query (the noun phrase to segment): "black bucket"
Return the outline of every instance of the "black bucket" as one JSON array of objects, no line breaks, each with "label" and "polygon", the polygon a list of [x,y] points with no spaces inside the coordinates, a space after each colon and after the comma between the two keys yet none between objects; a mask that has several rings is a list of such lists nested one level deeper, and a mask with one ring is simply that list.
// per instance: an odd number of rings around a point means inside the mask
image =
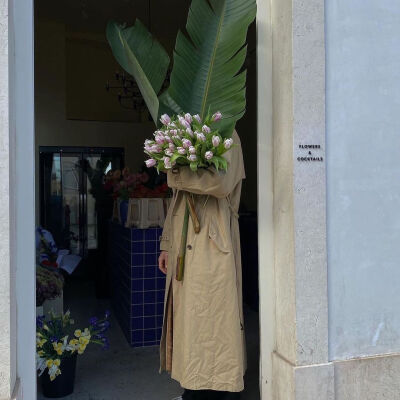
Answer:
[{"label": "black bucket", "polygon": [[61,398],[72,394],[74,390],[74,386],[76,366],[77,357],[76,354],[71,357],[61,360],[60,370],[61,368],[61,374],[56,377],[53,381],[51,381],[47,368],[43,373],[40,378],[42,388],[42,392],[45,397],[50,398]]}]

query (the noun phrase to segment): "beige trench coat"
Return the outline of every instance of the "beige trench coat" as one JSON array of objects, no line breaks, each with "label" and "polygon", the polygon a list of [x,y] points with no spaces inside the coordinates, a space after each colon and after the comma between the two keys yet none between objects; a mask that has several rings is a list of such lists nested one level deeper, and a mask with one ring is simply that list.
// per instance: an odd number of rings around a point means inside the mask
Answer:
[{"label": "beige trench coat", "polygon": [[[228,161],[228,172],[218,172],[213,168],[203,169],[193,173],[187,166],[168,172],[168,185],[173,189],[174,195],[168,211],[161,241],[161,249],[168,251],[168,260],[164,306],[164,320],[160,348],[160,373],[164,370],[169,370],[172,378],[180,382],[181,386],[188,389],[206,389],[238,392],[244,389],[243,376],[247,366],[242,301],[242,282],[238,212],[242,181],[245,177],[242,152],[239,137],[235,131],[232,138],[237,145],[225,154]],[[197,213],[201,226],[200,234],[195,234],[191,220],[189,222],[185,268],[183,281],[176,281],[176,267],[182,229],[185,204],[182,191],[193,193]],[[171,306],[172,333],[170,353],[172,358],[167,369],[167,302],[170,295],[172,299]]]}]

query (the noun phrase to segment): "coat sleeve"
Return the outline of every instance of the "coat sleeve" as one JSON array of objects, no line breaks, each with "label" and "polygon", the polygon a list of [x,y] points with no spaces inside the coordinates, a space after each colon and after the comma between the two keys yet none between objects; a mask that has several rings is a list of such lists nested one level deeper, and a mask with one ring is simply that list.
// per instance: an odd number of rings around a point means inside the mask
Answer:
[{"label": "coat sleeve", "polygon": [[244,174],[243,157],[239,138],[237,134],[234,137],[235,146],[224,155],[228,162],[228,167],[227,171],[217,171],[213,166],[206,169],[201,168],[197,172],[193,172],[188,166],[180,167],[172,171],[168,171],[168,185],[173,188],[186,191],[197,194],[210,195],[219,198],[225,198],[231,193],[239,181],[245,177]]}]

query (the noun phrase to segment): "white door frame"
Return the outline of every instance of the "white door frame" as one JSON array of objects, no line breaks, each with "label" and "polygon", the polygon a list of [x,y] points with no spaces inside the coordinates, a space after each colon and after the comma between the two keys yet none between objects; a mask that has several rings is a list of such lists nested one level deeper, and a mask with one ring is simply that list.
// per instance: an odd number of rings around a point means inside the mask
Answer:
[{"label": "white door frame", "polygon": [[273,109],[272,92],[272,35],[271,12],[271,0],[258,0],[257,23],[257,88],[258,92],[257,99],[258,108],[257,119],[258,143],[257,147],[258,163],[258,230],[259,264],[259,298],[260,354],[260,400],[272,400],[272,355],[275,348],[275,308],[274,243],[273,204],[273,134],[272,113]]},{"label": "white door frame", "polygon": [[[17,372],[21,385],[20,392],[24,400],[36,400],[35,339],[35,175],[34,98],[34,17],[33,0],[9,1],[10,25],[10,79],[12,96],[10,119],[13,123],[14,151],[11,172],[13,179],[13,191],[15,224],[12,233],[14,245],[12,251],[16,273],[17,333]],[[262,400],[272,400],[272,366],[271,355],[275,347],[274,328],[275,315],[274,308],[274,277],[272,195],[273,164],[272,143],[272,39],[270,0],[258,0],[257,33],[258,77],[258,170],[263,172],[259,174],[258,185],[259,257],[260,320],[260,388]]]},{"label": "white door frame", "polygon": [[25,400],[36,400],[36,380],[35,357],[36,345],[35,300],[35,287],[36,283],[35,270],[35,159],[34,112],[34,17],[33,0],[9,1],[9,24],[10,34],[9,40],[10,88],[10,134],[12,154],[10,165],[10,174],[12,178],[10,207],[13,215],[13,222],[11,232],[11,256],[13,272],[16,276],[15,294],[17,313],[17,348],[16,371],[20,386],[16,395]]}]

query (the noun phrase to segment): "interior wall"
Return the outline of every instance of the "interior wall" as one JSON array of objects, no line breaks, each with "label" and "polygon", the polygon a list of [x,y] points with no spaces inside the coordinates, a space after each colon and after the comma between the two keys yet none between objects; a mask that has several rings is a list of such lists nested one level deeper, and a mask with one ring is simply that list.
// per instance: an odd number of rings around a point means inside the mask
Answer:
[{"label": "interior wall", "polygon": [[35,71],[36,146],[76,146],[125,147],[126,164],[134,170],[140,167],[144,159],[142,150],[144,139],[152,134],[153,126],[151,122],[146,123],[70,120],[66,118],[66,30],[65,25],[59,22],[43,20],[37,20],[35,30],[36,35],[35,64]]},{"label": "interior wall", "polygon": [[400,351],[400,267],[400,210],[400,134],[400,55],[398,41],[400,34],[400,3],[392,0],[352,0],[326,1],[327,97],[327,188],[328,234],[330,359],[341,359]]}]

